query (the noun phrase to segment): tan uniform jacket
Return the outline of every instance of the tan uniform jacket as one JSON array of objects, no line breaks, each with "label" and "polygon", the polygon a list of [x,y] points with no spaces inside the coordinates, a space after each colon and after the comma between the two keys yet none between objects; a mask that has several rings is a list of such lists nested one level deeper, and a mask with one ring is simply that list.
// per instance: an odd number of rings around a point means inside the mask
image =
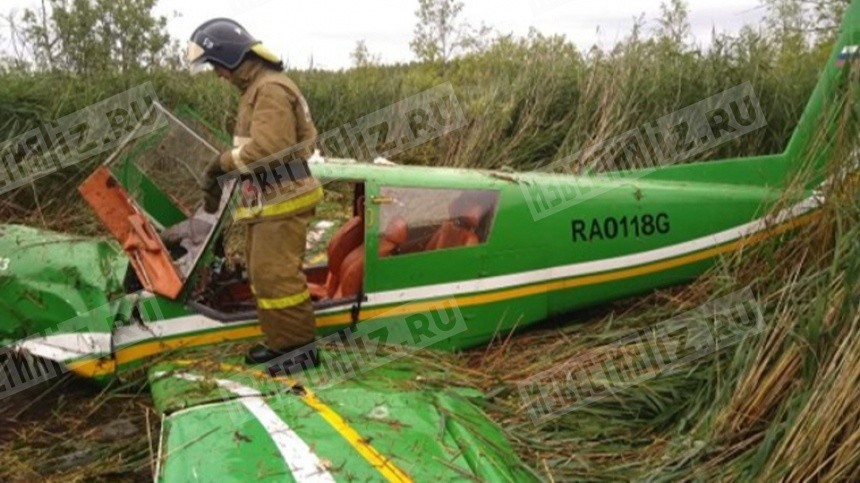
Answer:
[{"label": "tan uniform jacket", "polygon": [[312,209],[322,198],[322,189],[318,181],[311,176],[293,182],[296,173],[305,173],[307,165],[300,162],[308,159],[312,154],[317,133],[306,102],[295,83],[281,72],[267,68],[261,60],[251,58],[245,61],[233,73],[231,80],[242,91],[234,134],[234,148],[221,156],[222,169],[228,172],[237,171],[243,174],[256,174],[258,180],[263,176],[276,182],[247,184],[243,189],[242,202],[235,215],[237,220],[252,221],[285,217]]}]

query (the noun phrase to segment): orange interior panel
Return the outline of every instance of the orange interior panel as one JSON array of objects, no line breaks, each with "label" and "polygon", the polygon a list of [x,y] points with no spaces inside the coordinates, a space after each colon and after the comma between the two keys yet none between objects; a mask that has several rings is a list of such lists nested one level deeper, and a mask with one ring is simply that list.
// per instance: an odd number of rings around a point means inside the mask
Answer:
[{"label": "orange interior panel", "polygon": [[100,219],[125,250],[140,281],[147,290],[175,300],[183,288],[182,279],[161,239],[144,214],[140,211],[124,189],[105,166],[101,166],[80,185],[78,190]]}]

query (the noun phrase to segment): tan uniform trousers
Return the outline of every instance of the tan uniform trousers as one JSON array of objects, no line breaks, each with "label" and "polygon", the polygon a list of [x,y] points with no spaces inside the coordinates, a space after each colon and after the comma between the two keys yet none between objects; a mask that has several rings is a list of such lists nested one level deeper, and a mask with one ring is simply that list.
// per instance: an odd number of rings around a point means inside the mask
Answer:
[{"label": "tan uniform trousers", "polygon": [[281,350],[303,345],[313,341],[315,334],[315,322],[313,309],[302,267],[305,250],[307,228],[312,217],[313,209],[297,214],[272,220],[261,220],[247,225],[246,258],[251,286],[256,296],[260,324],[270,349]]}]

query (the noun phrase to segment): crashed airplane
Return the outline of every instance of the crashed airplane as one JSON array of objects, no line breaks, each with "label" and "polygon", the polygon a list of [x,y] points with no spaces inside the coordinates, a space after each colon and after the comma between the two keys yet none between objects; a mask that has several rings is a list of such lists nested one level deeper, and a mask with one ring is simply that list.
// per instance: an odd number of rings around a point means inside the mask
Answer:
[{"label": "crashed airplane", "polygon": [[[361,163],[337,159],[311,165],[314,175],[349,209],[325,248],[324,262],[305,266],[320,336],[343,349],[328,353],[322,366],[299,376],[273,378],[218,355],[220,346],[261,336],[255,317],[255,299],[240,261],[231,256],[229,230],[235,186],[225,188],[220,210],[212,216],[191,208],[201,203],[193,183],[212,154],[220,151],[218,134],[190,126],[201,123],[190,112],[159,110],[166,127],[118,150],[78,188],[113,238],[91,239],[12,225],[0,226],[0,338],[24,357],[47,361],[83,377],[103,381],[146,369],[154,402],[163,417],[158,479],[165,481],[206,480],[305,480],[475,478],[495,481],[532,479],[500,432],[475,404],[476,390],[432,385],[433,370],[400,355],[406,346],[452,351],[487,343],[494,337],[565,313],[694,279],[714,264],[717,257],[793,230],[819,215],[821,185],[834,180],[826,165],[838,138],[854,136],[854,121],[838,117],[853,100],[860,36],[860,1],[847,10],[839,39],[786,150],[779,154],[582,175],[534,172],[522,173]],[[706,132],[687,130],[675,140],[682,151],[736,130],[729,111],[704,113]],[[756,112],[748,111],[744,123],[754,123]],[[794,182],[804,169],[804,185]]]}]

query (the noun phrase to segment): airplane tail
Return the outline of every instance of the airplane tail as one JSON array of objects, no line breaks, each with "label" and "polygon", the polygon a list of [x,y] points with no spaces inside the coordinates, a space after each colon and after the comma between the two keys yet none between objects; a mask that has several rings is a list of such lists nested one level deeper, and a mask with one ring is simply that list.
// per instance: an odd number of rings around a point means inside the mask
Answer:
[{"label": "airplane tail", "polygon": [[837,40],[832,52],[785,151],[779,154],[666,166],[648,174],[646,179],[672,181],[678,181],[785,188],[796,179],[798,174],[803,170],[807,188],[814,188],[827,177],[827,162],[832,158],[835,148],[842,143],[856,141],[858,124],[853,106],[856,93],[850,89],[857,86],[860,70],[860,0],[853,0],[845,13]]},{"label": "airplane tail", "polygon": [[852,76],[856,84],[857,72],[860,72],[860,0],[854,0],[847,9],[841,24],[840,33],[821,76],[811,96],[783,155],[789,165],[786,173],[790,179],[800,167],[807,166],[812,170],[811,184],[820,183],[826,174],[826,163],[832,157],[838,141],[854,141],[857,135],[857,123],[854,110],[849,108],[857,92],[851,92]]}]

